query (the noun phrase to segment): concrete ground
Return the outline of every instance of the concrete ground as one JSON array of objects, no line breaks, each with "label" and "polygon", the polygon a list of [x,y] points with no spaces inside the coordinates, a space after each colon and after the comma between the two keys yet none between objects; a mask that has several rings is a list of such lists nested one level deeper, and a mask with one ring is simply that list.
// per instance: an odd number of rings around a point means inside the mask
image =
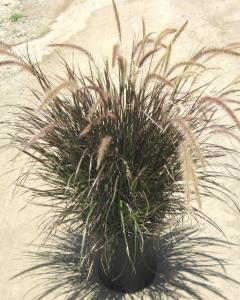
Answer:
[{"label": "concrete ground", "polygon": [[[157,32],[166,27],[179,26],[188,20],[188,27],[182,36],[181,43],[177,45],[176,51],[178,59],[187,56],[195,50],[205,45],[217,47],[233,42],[240,42],[240,4],[239,0],[197,0],[193,1],[165,0],[128,0],[124,1],[117,1],[121,18],[124,43],[127,51],[131,45],[131,37],[141,29],[141,17],[144,17],[148,30]],[[111,50],[111,45],[117,41],[117,34],[110,0],[92,0],[80,1],[76,0],[68,1],[55,0],[57,16],[53,11],[52,5],[48,16],[49,7],[47,0],[41,3],[41,12],[39,16],[36,2],[26,7],[26,15],[37,16],[41,19],[43,14],[47,21],[32,32],[33,21],[25,19],[25,25],[19,25],[25,34],[29,28],[29,35],[33,37],[28,43],[31,53],[36,52],[38,58],[44,71],[50,74],[55,74],[59,71],[56,65],[56,57],[50,48],[46,47],[48,43],[67,42],[78,44],[89,50],[100,59],[104,56],[110,56]],[[16,178],[17,170],[9,173],[13,166],[8,162],[14,153],[5,152],[0,154],[1,175],[0,182],[0,197],[1,201],[0,210],[0,300],[18,300],[23,298],[29,300],[34,299],[34,292],[26,294],[37,282],[36,278],[18,279],[9,282],[9,278],[27,266],[27,260],[22,253],[28,251],[30,243],[43,239],[38,236],[39,231],[36,219],[45,210],[30,206],[24,207],[27,199],[27,195],[19,195],[11,201],[11,194],[12,188],[10,184]],[[6,104],[28,103],[32,100],[26,86],[38,86],[29,75],[17,69],[4,68],[0,70],[0,85],[1,105]],[[220,203],[212,202],[204,202],[203,209],[223,229],[230,241],[240,243],[240,219],[238,214],[230,211]],[[232,264],[228,268],[228,275],[240,281],[240,248],[228,248],[226,256],[232,259]],[[240,287],[229,283],[216,280],[216,283],[230,300],[239,299]],[[220,64],[229,72],[228,78],[232,78],[239,73],[240,60],[221,58]],[[11,41],[8,36],[11,32],[11,26],[18,27],[15,23],[4,28],[4,36],[0,35],[2,40]],[[240,197],[240,187],[232,182],[224,182],[232,190]],[[14,39],[14,43],[22,43],[15,46],[15,50],[24,52],[27,43]],[[211,296],[206,293],[205,300],[214,300],[216,296]],[[213,230],[207,227],[206,232],[218,235]],[[80,63],[83,67],[85,63],[84,58],[80,58]],[[71,55],[71,52],[63,51],[63,55]],[[2,5],[0,4],[0,16]],[[19,5],[21,10],[21,0]]]}]

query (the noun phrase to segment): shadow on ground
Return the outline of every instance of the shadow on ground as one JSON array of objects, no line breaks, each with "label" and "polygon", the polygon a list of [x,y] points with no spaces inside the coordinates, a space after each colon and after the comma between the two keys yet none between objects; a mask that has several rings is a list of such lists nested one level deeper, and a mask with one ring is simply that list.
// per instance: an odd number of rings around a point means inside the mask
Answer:
[{"label": "shadow on ground", "polygon": [[228,299],[227,296],[222,294],[220,290],[215,287],[212,282],[215,278],[229,281],[233,283],[238,284],[236,280],[230,278],[226,273],[225,268],[227,261],[218,257],[216,250],[222,253],[225,247],[234,246],[222,240],[209,237],[199,237],[198,229],[188,228],[176,229],[163,235],[157,243],[158,255],[158,272],[153,284],[140,293],[126,295],[114,292],[108,289],[101,284],[95,271],[86,281],[88,269],[86,268],[79,272],[79,255],[82,243],[82,237],[79,235],[62,232],[58,234],[50,241],[35,252],[28,253],[32,267],[13,277],[13,279],[20,276],[37,276],[39,284],[33,289],[40,290],[39,294],[31,299],[41,300],[47,297],[51,299],[66,299],[70,300],[85,299],[160,299],[182,299],[188,297],[191,299],[206,300],[200,294],[199,290],[205,290],[214,297],[208,299]]}]

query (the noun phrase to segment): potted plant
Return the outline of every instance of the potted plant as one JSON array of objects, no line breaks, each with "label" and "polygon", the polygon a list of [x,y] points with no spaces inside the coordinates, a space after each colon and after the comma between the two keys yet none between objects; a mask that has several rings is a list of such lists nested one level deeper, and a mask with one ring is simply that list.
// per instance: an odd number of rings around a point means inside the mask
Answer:
[{"label": "potted plant", "polygon": [[[239,171],[237,167],[226,164],[226,175],[216,167],[224,167],[223,158],[238,157],[240,153],[235,149],[220,145],[213,140],[216,133],[239,141],[239,131],[240,122],[232,105],[238,105],[240,100],[231,100],[226,96],[237,91],[234,86],[237,80],[211,95],[212,81],[201,83],[202,76],[213,69],[207,67],[208,60],[221,54],[239,57],[238,43],[228,45],[222,48],[203,48],[187,60],[171,64],[171,59],[174,46],[187,23],[179,29],[168,28],[156,35],[146,32],[143,21],[143,36],[139,41],[135,41],[129,58],[122,53],[121,28],[117,11],[114,5],[119,33],[120,43],[113,46],[111,63],[108,59],[103,66],[97,64],[90,52],[79,46],[68,44],[52,44],[51,47],[64,47],[71,48],[88,58],[90,71],[86,74],[71,67],[66,61],[62,60],[66,73],[51,80],[29,56],[22,58],[6,45],[1,45],[1,53],[10,57],[10,60],[1,61],[0,65],[11,64],[21,66],[38,80],[42,91],[33,91],[35,102],[30,106],[17,105],[14,121],[9,124],[14,129],[7,134],[11,139],[10,145],[17,148],[35,164],[23,175],[28,178],[44,181],[43,188],[25,185],[39,205],[49,206],[54,215],[52,222],[54,228],[58,226],[67,225],[74,231],[82,233],[82,245],[79,255],[80,265],[89,262],[89,273],[96,264],[101,279],[105,285],[119,291],[129,293],[143,289],[152,282],[157,269],[156,254],[154,247],[154,239],[158,237],[165,228],[181,223],[185,216],[204,219],[216,226],[200,209],[203,197],[224,200],[223,194],[232,194],[217,180],[226,177],[236,178],[232,171]],[[229,117],[229,124],[223,123],[219,108]]]}]

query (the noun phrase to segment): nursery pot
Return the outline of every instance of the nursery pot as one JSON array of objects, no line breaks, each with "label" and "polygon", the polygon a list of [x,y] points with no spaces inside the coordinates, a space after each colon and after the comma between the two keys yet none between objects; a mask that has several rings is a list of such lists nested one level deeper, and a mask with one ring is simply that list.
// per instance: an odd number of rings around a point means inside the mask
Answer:
[{"label": "nursery pot", "polygon": [[126,247],[126,240],[122,237],[117,237],[111,248],[112,252],[109,258],[107,259],[105,254],[107,249],[103,249],[98,258],[97,264],[99,277],[103,285],[117,292],[128,293],[133,293],[142,290],[153,282],[157,269],[157,262],[156,253],[154,249],[153,240],[145,237],[142,241],[137,240],[133,237],[127,237],[127,243],[128,247]]}]

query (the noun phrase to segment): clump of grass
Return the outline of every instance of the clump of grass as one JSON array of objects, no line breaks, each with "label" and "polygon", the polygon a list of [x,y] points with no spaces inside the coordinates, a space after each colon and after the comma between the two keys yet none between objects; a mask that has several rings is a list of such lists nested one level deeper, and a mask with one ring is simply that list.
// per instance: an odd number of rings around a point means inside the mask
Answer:
[{"label": "clump of grass", "polygon": [[22,19],[23,17],[24,19],[24,17],[23,13],[19,12],[15,12],[17,13],[12,14],[9,19],[11,22],[16,22]]},{"label": "clump of grass", "polygon": [[[218,123],[224,136],[239,136],[239,120],[235,111],[220,97],[222,91],[212,97],[206,93],[206,86],[212,82],[203,84],[198,81],[199,75],[209,69],[205,62],[199,62],[201,56],[208,60],[215,54],[233,55],[231,50],[204,49],[191,58],[173,65],[170,59],[173,54],[174,45],[186,26],[185,22],[179,30],[168,28],[149,41],[151,34],[146,32],[145,23],[143,27],[143,38],[133,47],[130,59],[125,58],[120,45],[113,46],[112,65],[113,69],[108,68],[111,64],[107,61],[104,66],[98,66],[90,52],[79,46],[68,44],[56,44],[51,46],[69,48],[83,53],[89,58],[89,74],[85,74],[63,61],[66,77],[60,84],[52,81],[48,75],[43,73],[39,65],[28,57],[22,58],[22,63],[36,78],[40,84],[41,92],[33,91],[39,108],[18,105],[9,137],[13,139],[10,145],[19,149],[35,163],[19,180],[20,184],[28,178],[44,180],[43,188],[24,185],[32,194],[32,200],[41,199],[40,205],[48,206],[54,214],[54,226],[68,224],[73,230],[81,230],[85,236],[100,235],[102,244],[108,244],[118,235],[128,236],[133,235],[140,240],[145,235],[158,235],[158,229],[180,221],[185,216],[202,217],[212,223],[200,210],[193,205],[194,199],[201,206],[203,197],[225,201],[226,193],[231,201],[231,192],[218,182],[218,178],[223,179],[225,175],[216,168],[225,166],[222,160],[231,156],[239,160],[239,151],[216,144],[212,139],[215,133],[212,128]],[[234,122],[231,126],[221,123],[217,108],[221,108]],[[226,177],[235,178],[232,172],[240,172],[237,168],[226,163]],[[167,35],[172,37],[169,42],[164,41],[167,47],[158,47]],[[121,39],[121,30],[117,16],[118,31]]]}]

